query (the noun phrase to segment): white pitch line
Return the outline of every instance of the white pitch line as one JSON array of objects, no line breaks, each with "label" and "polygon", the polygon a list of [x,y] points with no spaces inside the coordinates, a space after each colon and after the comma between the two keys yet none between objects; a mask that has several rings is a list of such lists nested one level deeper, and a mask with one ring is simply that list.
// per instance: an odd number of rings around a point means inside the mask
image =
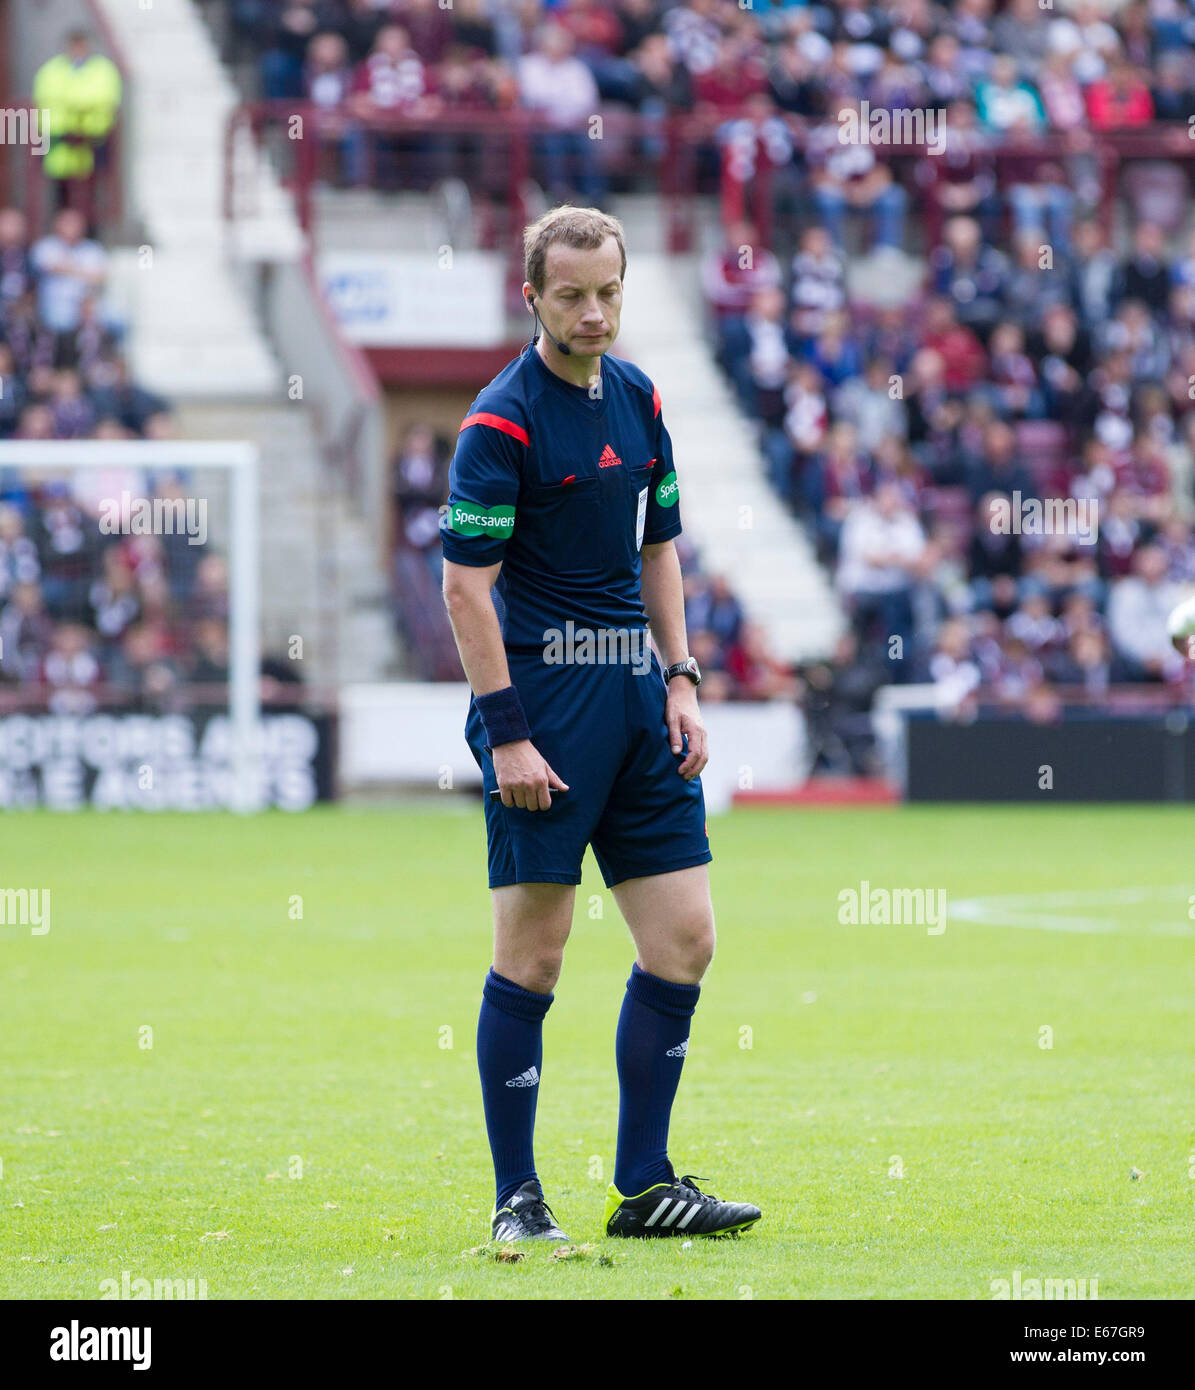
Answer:
[{"label": "white pitch line", "polygon": [[[1195,922],[1183,921],[1192,892],[1191,884],[1164,887],[1128,887],[1116,889],[1064,891],[1029,894],[996,895],[947,901],[947,918],[984,925],[994,925],[1089,934],[1105,934],[1127,929],[1174,936],[1195,936]],[[1088,917],[1040,910],[1051,908],[1138,904],[1181,897],[1181,907],[1177,907],[1176,919],[1146,922],[1133,918],[1111,917]]]}]

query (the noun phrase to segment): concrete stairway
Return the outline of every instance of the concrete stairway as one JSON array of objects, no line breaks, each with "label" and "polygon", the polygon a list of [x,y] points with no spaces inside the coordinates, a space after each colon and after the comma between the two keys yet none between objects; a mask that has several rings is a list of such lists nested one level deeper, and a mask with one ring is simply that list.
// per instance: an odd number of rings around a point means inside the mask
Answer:
[{"label": "concrete stairway", "polygon": [[[133,375],[152,389],[174,396],[212,395],[226,397],[275,393],[281,388],[278,365],[228,261],[223,206],[225,125],[238,99],[191,0],[157,0],[146,8],[116,0],[98,0],[131,68],[127,133],[133,212],[146,238],[122,290],[133,314],[129,350]],[[300,255],[304,243],[288,199],[266,161],[256,159],[246,131],[237,143],[235,161],[241,172],[238,185],[253,211],[237,221],[241,250],[276,259]],[[252,186],[245,194],[247,169]]]}]

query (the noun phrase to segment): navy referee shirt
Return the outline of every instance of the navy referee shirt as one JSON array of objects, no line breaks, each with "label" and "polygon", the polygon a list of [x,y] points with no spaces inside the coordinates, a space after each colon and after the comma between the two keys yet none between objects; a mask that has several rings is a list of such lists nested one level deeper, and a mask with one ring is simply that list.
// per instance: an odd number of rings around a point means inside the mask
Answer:
[{"label": "navy referee shirt", "polygon": [[642,629],[648,624],[640,590],[642,545],[665,541],[681,533],[677,480],[670,439],[662,420],[659,396],[649,378],[631,363],[606,355],[601,360],[600,389],[570,385],[549,370],[531,344],[477,395],[462,425],[449,475],[449,500],[439,526],[445,559],[479,568],[503,562],[495,591],[505,647],[514,650],[543,649],[548,628],[564,632],[570,619],[576,627]]}]

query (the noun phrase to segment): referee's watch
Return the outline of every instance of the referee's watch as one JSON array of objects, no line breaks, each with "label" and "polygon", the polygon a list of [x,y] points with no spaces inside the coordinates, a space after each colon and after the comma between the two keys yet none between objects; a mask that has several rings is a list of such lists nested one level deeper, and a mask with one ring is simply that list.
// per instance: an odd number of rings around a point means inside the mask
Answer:
[{"label": "referee's watch", "polygon": [[690,680],[695,687],[700,685],[702,678],[696,659],[690,656],[686,660],[669,666],[664,672],[665,684],[669,683],[673,677],[683,674]]}]

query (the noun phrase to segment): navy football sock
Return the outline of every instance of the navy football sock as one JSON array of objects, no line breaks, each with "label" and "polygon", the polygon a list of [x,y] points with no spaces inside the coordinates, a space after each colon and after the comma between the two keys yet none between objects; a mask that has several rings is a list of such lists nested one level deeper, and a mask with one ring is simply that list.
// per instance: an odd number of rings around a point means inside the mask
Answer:
[{"label": "navy football sock", "polygon": [[485,982],[477,1036],[477,1052],[486,1125],[495,1171],[497,1208],[501,1208],[525,1181],[536,1177],[533,1153],[533,1135],[542,1056],[542,1022],[555,995],[529,992],[490,969]]},{"label": "navy football sock", "polygon": [[623,1196],[634,1197],[656,1183],[672,1181],[675,1177],[666,1154],[670,1115],[686,1052],[691,1022],[701,987],[666,981],[641,969],[636,961],[632,968],[616,1034],[616,1054],[620,1099],[614,1184]]}]

